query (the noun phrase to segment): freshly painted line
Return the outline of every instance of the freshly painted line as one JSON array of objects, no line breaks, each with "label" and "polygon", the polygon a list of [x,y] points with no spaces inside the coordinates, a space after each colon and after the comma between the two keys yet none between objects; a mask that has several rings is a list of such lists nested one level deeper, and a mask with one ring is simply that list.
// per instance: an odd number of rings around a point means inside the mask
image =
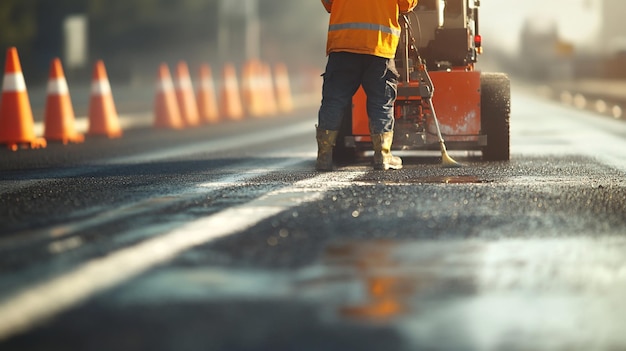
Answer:
[{"label": "freshly painted line", "polygon": [[92,260],[71,272],[33,286],[25,288],[22,292],[9,297],[0,302],[0,340],[4,340],[17,333],[28,330],[43,321],[76,305],[97,293],[120,284],[174,258],[184,251],[196,246],[205,244],[219,238],[243,231],[262,221],[301,204],[318,200],[328,191],[349,186],[353,180],[367,172],[334,172],[319,175],[311,179],[295,183],[290,187],[271,192],[246,204],[228,209],[211,216],[192,222],[176,230],[127,248],[122,249],[104,257]]},{"label": "freshly painted line", "polygon": [[[298,158],[292,158],[285,161],[268,164],[261,169],[251,169],[255,164],[245,163],[231,167],[230,171],[237,173],[220,178],[214,181],[191,185],[191,190],[152,197],[111,209],[87,218],[34,231],[19,232],[7,237],[0,238],[0,247],[4,250],[10,250],[39,242],[43,240],[58,239],[61,243],[68,237],[88,228],[97,226],[108,222],[155,211],[161,208],[214,192],[269,173],[275,170],[284,170],[296,164],[304,162]],[[50,244],[55,247],[55,242]]]}]

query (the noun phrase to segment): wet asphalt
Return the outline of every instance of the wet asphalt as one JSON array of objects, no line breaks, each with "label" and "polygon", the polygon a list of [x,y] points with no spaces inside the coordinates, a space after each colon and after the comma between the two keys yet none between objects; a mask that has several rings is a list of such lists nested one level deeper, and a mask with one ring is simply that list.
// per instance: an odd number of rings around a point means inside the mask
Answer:
[{"label": "wet asphalt", "polygon": [[626,348],[623,327],[626,323],[626,155],[626,123],[548,102],[514,90],[512,124],[512,161],[483,163],[478,153],[450,152],[464,167],[455,170],[440,167],[438,154],[402,154],[406,168],[392,172],[372,171],[368,156],[328,174],[315,172],[314,109],[276,118],[223,123],[184,131],[132,130],[119,140],[88,139],[84,145],[52,146],[44,150],[0,151],[0,315],[0,350],[620,350]]}]

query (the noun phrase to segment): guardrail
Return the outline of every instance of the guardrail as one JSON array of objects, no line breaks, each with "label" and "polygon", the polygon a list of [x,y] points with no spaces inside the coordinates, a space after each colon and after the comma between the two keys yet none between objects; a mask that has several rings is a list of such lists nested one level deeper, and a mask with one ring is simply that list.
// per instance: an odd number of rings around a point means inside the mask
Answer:
[{"label": "guardrail", "polygon": [[565,105],[572,106],[573,108],[592,111],[596,113],[618,119],[626,120],[626,81],[618,80],[579,80],[581,81],[558,82],[541,85],[535,89],[543,97],[560,102]]}]

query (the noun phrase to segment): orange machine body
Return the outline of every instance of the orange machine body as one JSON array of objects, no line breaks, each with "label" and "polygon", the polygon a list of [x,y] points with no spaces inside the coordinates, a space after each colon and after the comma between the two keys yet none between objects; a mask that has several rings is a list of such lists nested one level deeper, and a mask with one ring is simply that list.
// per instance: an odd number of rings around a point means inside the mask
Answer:
[{"label": "orange machine body", "polygon": [[[483,144],[481,129],[481,89],[480,72],[460,70],[430,72],[431,78],[436,89],[432,97],[434,107],[440,124],[442,135],[449,144],[462,143],[465,150],[475,144],[477,148]],[[396,135],[394,142],[394,149],[426,149],[438,147],[438,140],[435,126],[431,111],[426,108],[419,93],[419,82],[411,81],[407,83],[400,82],[398,86],[398,94],[395,106],[396,134],[403,133],[406,126],[419,124],[422,126],[414,131],[422,134],[418,141],[414,139],[408,139],[404,140],[402,135]],[[352,118],[352,132],[355,143],[371,141],[366,105],[366,96],[364,91],[361,87],[353,97]]]}]

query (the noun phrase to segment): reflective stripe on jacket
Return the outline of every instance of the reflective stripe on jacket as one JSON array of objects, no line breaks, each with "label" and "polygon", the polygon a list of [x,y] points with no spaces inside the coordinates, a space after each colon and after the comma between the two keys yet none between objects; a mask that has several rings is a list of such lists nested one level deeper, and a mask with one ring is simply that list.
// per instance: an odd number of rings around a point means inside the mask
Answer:
[{"label": "reflective stripe on jacket", "polygon": [[327,44],[327,54],[340,51],[367,54],[388,58],[394,58],[401,32],[401,28],[398,22],[398,13],[411,11],[417,4],[419,0],[320,0],[330,15]]}]

